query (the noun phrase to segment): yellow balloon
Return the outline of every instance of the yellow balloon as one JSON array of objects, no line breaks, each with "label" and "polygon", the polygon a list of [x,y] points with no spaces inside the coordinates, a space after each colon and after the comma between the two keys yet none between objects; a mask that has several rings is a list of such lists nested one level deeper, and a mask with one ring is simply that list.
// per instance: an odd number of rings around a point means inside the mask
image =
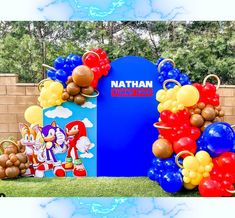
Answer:
[{"label": "yellow balloon", "polygon": [[177,99],[177,101],[187,107],[189,107],[195,105],[198,101],[200,96],[198,90],[194,86],[190,85],[185,85],[180,88],[176,95]]},{"label": "yellow balloon", "polygon": [[54,82],[52,83],[51,83],[50,87],[49,87],[52,92],[55,93],[60,94],[58,93],[62,94],[63,90],[64,89],[62,84],[59,82]]},{"label": "yellow balloon", "polygon": [[24,116],[25,120],[31,124],[37,124],[42,125],[42,120],[43,114],[42,109],[41,107],[37,105],[35,105],[28,107],[25,111]]},{"label": "yellow balloon", "polygon": [[203,166],[210,164],[212,160],[211,159],[210,155],[205,151],[200,151],[196,153],[195,157],[197,158],[201,165],[205,165]]},{"label": "yellow balloon", "polygon": [[196,186],[197,185],[193,185],[190,183],[184,183],[183,185],[185,189],[191,190],[195,188]]},{"label": "yellow balloon", "polygon": [[201,181],[203,177],[200,173],[197,173],[197,176],[193,179],[191,180],[191,184],[194,185],[199,185],[199,184]]},{"label": "yellow balloon", "polygon": [[190,170],[195,171],[199,168],[200,165],[198,160],[193,156],[188,156],[184,159],[183,163],[183,167]]},{"label": "yellow balloon", "polygon": [[44,87],[47,88],[55,81],[51,80],[48,80],[44,82],[43,85],[44,86],[43,89]]}]

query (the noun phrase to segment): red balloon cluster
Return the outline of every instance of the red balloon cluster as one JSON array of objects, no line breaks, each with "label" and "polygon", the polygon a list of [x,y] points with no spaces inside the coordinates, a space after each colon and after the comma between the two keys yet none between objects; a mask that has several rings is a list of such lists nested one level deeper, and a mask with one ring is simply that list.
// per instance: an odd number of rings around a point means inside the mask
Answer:
[{"label": "red balloon cluster", "polygon": [[90,50],[92,51],[87,52],[87,55],[85,55],[83,62],[86,66],[90,67],[94,74],[94,78],[91,84],[92,87],[95,88],[97,87],[99,79],[103,76],[107,76],[110,69],[111,69],[110,62],[105,51],[104,52],[102,48],[98,48],[94,49]]},{"label": "red balloon cluster", "polygon": [[194,83],[193,86],[197,88],[200,94],[200,98],[198,102],[202,102],[206,104],[209,104],[215,106],[219,106],[220,104],[219,96],[216,92],[216,86],[208,82],[206,82],[205,85],[203,85],[199,83]]},{"label": "red balloon cluster", "polygon": [[196,144],[196,140],[200,137],[201,132],[200,132],[199,128],[191,126],[190,123],[190,113],[186,110],[181,110],[175,113],[172,112],[168,110],[165,110],[160,113],[160,117],[161,121],[157,123],[157,125],[163,127],[158,129],[161,136],[168,140],[172,142],[174,151],[176,154],[184,150],[187,150],[193,153],[195,153],[197,148]]},{"label": "red balloon cluster", "polygon": [[214,165],[213,169],[210,173],[210,177],[208,178],[203,179],[199,185],[199,192],[201,196],[206,197],[217,197],[228,196],[232,196],[232,192],[234,192],[234,188],[233,184],[235,183],[235,153],[231,152],[227,152],[225,153],[224,153],[220,156],[213,159],[213,163]]}]

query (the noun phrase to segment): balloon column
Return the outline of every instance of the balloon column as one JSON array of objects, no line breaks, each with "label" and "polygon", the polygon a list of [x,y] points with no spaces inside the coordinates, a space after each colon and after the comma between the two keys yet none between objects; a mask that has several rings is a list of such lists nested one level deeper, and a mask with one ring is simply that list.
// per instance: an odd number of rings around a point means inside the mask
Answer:
[{"label": "balloon column", "polygon": [[[198,188],[201,196],[231,196],[234,191],[233,185],[235,181],[235,142],[235,134],[233,129],[229,123],[221,122],[224,114],[221,108],[219,96],[216,92],[220,85],[220,80],[215,74],[207,75],[202,84],[197,83],[191,84],[189,79],[182,82],[179,78],[179,74],[180,70],[175,68],[175,63],[170,59],[164,59],[160,58],[157,64],[159,74],[158,78],[163,85],[163,89],[159,90],[156,94],[156,98],[159,103],[158,108],[160,115],[158,122],[154,123],[154,127],[158,128],[159,136],[152,146],[152,151],[155,157],[152,162],[152,166],[148,173],[148,177],[152,180],[158,182],[165,192],[175,193],[181,190],[183,186],[187,190]],[[206,81],[211,77],[217,79],[217,87],[211,83]]]},{"label": "balloon column", "polygon": [[47,73],[48,78],[44,79],[39,83],[38,87],[40,94],[38,99],[40,106],[36,105],[31,106],[25,110],[25,120],[31,124],[37,124],[42,125],[42,110],[49,107],[61,105],[64,101],[72,101],[80,106],[86,102],[86,98],[93,98],[97,97],[100,93],[96,89],[99,81],[103,76],[107,76],[111,68],[109,60],[105,51],[100,48],[96,48],[86,52],[82,57],[78,55],[71,54],[66,57],[57,57],[54,61],[53,67],[43,64],[44,67],[48,68]]},{"label": "balloon column", "polygon": [[[158,79],[161,84],[163,84],[164,81],[168,79],[173,79],[177,81],[182,85],[190,85],[192,84],[188,75],[184,73],[181,72],[180,69],[176,68],[175,62],[171,59],[158,58],[156,65],[159,74]],[[172,82],[167,84],[167,89],[172,88],[176,85]]]}]

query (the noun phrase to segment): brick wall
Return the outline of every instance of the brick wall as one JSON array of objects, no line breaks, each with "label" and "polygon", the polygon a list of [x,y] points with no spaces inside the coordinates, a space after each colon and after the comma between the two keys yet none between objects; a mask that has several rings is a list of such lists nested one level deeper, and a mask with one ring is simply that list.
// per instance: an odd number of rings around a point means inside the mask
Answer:
[{"label": "brick wall", "polygon": [[[26,122],[24,119],[24,112],[27,107],[34,104],[37,104],[37,99],[39,94],[36,84],[28,84],[18,83],[18,79],[17,75],[13,74],[0,74],[0,138],[6,138],[10,136],[14,137],[19,138],[20,136],[18,129],[18,122]],[[232,124],[235,124],[235,85],[233,86],[223,86],[219,89],[219,93],[221,97],[221,103],[226,115],[224,120]]]},{"label": "brick wall", "polygon": [[18,83],[18,79],[17,75],[13,74],[0,74],[0,138],[6,138],[10,136],[17,138],[21,137],[20,136],[18,128],[18,122],[26,122],[24,118],[24,112],[27,107],[34,104],[37,104],[38,92],[36,84],[22,83]]}]

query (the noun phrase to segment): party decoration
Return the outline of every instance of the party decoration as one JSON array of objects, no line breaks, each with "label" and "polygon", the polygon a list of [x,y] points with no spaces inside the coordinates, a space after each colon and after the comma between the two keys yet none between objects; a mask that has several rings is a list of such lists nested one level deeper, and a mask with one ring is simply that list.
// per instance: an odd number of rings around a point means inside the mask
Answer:
[{"label": "party decoration", "polygon": [[183,186],[183,183],[182,176],[179,169],[174,160],[174,156],[170,157],[172,158],[162,159],[158,158],[154,158],[152,162],[152,168],[150,168],[148,172],[148,176],[150,179],[159,183],[163,190],[170,193],[175,193],[179,191]]},{"label": "party decoration", "polygon": [[156,140],[153,144],[152,149],[154,155],[159,158],[164,159],[171,157],[172,153],[173,155],[173,150],[172,145],[168,140],[164,139],[160,139]]},{"label": "party decoration", "polygon": [[235,183],[235,153],[231,152],[226,152],[221,155],[220,156],[213,159],[213,163],[214,165],[213,169],[210,174],[210,178],[206,178],[208,179],[202,181],[199,185],[199,192],[201,196],[206,197],[220,197],[224,196],[228,197],[235,193],[233,184]]},{"label": "party decoration", "polygon": [[39,87],[40,95],[38,99],[39,102],[41,107],[45,108],[53,106],[61,105],[61,104],[63,101],[62,97],[63,89],[64,89],[62,84],[59,82],[51,80],[44,80],[39,83]]},{"label": "party decoration", "polygon": [[31,124],[37,124],[41,126],[42,124],[42,108],[39,106],[37,105],[33,105],[29,107],[25,110],[24,117],[27,122]]},{"label": "party decoration", "polygon": [[[92,81],[93,81],[94,75],[91,69],[84,65],[82,65],[75,68],[72,73],[72,76],[69,77],[67,81],[67,86],[62,95],[62,99],[65,101],[72,101],[79,105],[81,105],[85,103],[87,97],[93,98],[98,96],[99,95],[98,91],[94,89],[91,85]],[[95,95],[92,93],[96,93]]]},{"label": "party decoration", "polygon": [[[174,66],[176,65],[175,62],[171,59],[158,58],[156,65],[158,69],[158,74],[159,72],[158,80],[162,85],[165,80],[172,79],[178,81],[182,86],[185,85],[191,85],[191,83],[190,79],[188,75],[184,73],[181,73],[179,69]],[[173,88],[176,84],[173,82],[169,82],[166,86],[167,89]]]},{"label": "party decoration", "polygon": [[84,65],[90,67],[94,75],[94,78],[91,84],[92,87],[95,88],[97,87],[99,80],[102,76],[107,76],[109,71],[111,68],[110,62],[105,51],[104,52],[102,48],[97,48],[86,52],[82,57]]},{"label": "party decoration", "polygon": [[[161,112],[164,110],[169,110],[175,113],[179,110],[183,110],[186,107],[194,106],[198,101],[199,99],[199,93],[197,89],[194,86],[190,85],[181,86],[176,80],[165,80],[163,84],[163,90],[159,90],[156,95],[156,99],[160,102],[158,106],[158,111]],[[178,85],[173,88],[167,90],[166,85],[169,82],[173,82],[177,84]]]},{"label": "party decoration", "polygon": [[177,93],[177,95],[176,97],[178,102],[182,104],[186,107],[189,107],[194,105],[198,102],[199,98],[199,93],[198,91],[194,86],[190,85],[184,85],[186,86],[182,86]]},{"label": "party decoration", "polygon": [[[197,152],[195,156],[190,152],[186,151],[182,151],[176,155],[176,162],[179,167],[183,169],[182,171],[183,179],[184,183],[189,184],[193,186],[198,186],[202,179],[210,176],[210,174],[209,174],[213,167],[212,159],[208,153],[204,151],[201,151]],[[182,166],[178,161],[179,157],[184,154],[189,154],[189,156],[185,157]]]},{"label": "party decoration", "polygon": [[27,157],[25,153],[25,146],[23,146],[19,141],[18,143],[11,140],[4,140],[0,142],[0,150],[2,154],[0,156],[0,179],[9,178],[15,178],[19,176],[23,176],[26,172],[29,167],[29,162]]},{"label": "party decoration", "polygon": [[213,154],[218,156],[219,155],[225,152],[232,151],[234,144],[235,134],[230,124],[223,122],[217,122],[208,126],[204,131],[202,137],[204,145],[207,147],[208,151],[213,153]]},{"label": "party decoration", "polygon": [[[183,151],[188,151],[194,154],[196,151],[196,143],[192,138],[188,137],[183,137],[181,138],[175,142],[174,141],[173,148],[175,153],[177,154]],[[187,154],[183,154],[182,157],[188,156],[187,155]]]},{"label": "party decoration", "polygon": [[[218,90],[220,86],[220,80],[218,76],[214,74],[209,74],[211,75],[206,76],[204,80],[202,85],[198,83],[194,83],[193,86],[197,88],[200,94],[200,98],[199,102],[204,102],[202,103],[209,104],[214,106],[218,106],[220,105],[219,96],[216,92],[216,90]],[[217,87],[216,87],[212,84],[206,81],[210,78],[215,78],[217,81]]]},{"label": "party decoration", "polygon": [[215,106],[208,104],[202,103],[204,102],[199,102],[199,103],[194,106],[194,107],[189,109],[189,111],[191,115],[190,120],[190,124],[199,128],[203,132],[207,126],[211,124],[211,123],[218,122],[222,121],[224,114],[224,113],[221,107],[219,106]]},{"label": "party decoration", "polygon": [[[160,102],[157,109],[160,114],[159,120],[153,124],[159,130],[159,137],[154,143],[152,149],[155,156],[159,158],[153,161],[154,167],[149,170],[149,178],[160,183],[163,190],[173,193],[181,189],[182,185],[178,173],[182,173],[183,183],[183,187],[189,191],[198,187],[200,195],[207,197],[230,196],[235,192],[234,188],[235,178],[235,149],[235,134],[231,126],[227,123],[221,122],[225,114],[220,105],[219,95],[216,92],[220,86],[220,80],[217,75],[211,74],[204,78],[203,84],[195,83],[192,85],[187,75],[181,74],[179,69],[175,68],[175,62],[170,59],[160,58],[157,62],[158,71],[159,73],[158,78],[159,82],[163,84],[163,89],[158,91],[155,98]],[[176,153],[175,161],[182,171],[176,173],[172,172],[170,167],[166,169],[171,172],[165,175],[161,160],[171,154],[167,152],[173,146],[173,157]],[[210,78],[214,78],[218,81],[216,86],[206,81]],[[178,162],[182,159],[182,163]]]}]

